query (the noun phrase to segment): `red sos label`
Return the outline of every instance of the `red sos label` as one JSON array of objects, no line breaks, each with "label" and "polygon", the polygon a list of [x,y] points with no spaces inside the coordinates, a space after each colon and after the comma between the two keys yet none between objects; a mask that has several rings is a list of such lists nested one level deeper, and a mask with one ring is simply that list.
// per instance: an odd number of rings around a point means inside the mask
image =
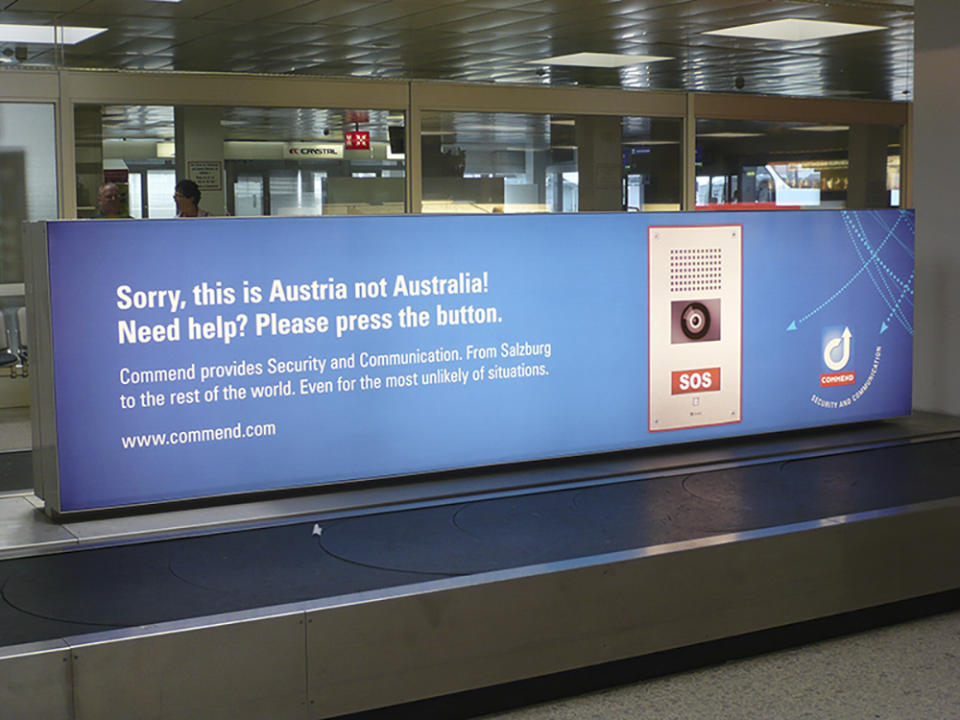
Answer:
[{"label": "red sos label", "polygon": [[717,391],[720,391],[720,367],[703,369],[678,371],[672,372],[672,395]]}]

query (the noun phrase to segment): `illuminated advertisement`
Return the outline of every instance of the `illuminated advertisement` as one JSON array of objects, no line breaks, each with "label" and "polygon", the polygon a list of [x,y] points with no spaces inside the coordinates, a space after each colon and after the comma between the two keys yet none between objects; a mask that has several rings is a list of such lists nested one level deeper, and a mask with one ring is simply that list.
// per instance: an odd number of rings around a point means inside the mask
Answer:
[{"label": "illuminated advertisement", "polygon": [[277,218],[126,221],[61,221],[46,223],[45,269],[49,286],[53,391],[48,410],[55,418],[59,512],[227,495],[601,452],[890,417],[910,413],[913,283],[913,216],[910,210],[622,214]]}]

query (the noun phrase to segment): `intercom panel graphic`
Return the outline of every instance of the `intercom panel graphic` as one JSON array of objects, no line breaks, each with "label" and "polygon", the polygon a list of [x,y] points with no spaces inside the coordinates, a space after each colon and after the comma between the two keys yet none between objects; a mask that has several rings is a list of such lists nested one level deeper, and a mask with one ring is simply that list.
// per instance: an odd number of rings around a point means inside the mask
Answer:
[{"label": "intercom panel graphic", "polygon": [[660,431],[741,422],[742,294],[742,225],[719,226],[651,227],[649,231],[649,430]]}]

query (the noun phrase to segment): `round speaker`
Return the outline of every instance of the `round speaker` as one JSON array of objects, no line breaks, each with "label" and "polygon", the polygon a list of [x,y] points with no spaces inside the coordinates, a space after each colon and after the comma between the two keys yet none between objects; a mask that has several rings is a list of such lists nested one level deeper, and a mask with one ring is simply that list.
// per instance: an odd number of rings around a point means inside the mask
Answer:
[{"label": "round speaker", "polygon": [[683,309],[681,316],[681,328],[685,336],[692,340],[698,340],[706,336],[710,328],[711,321],[709,312],[705,305],[699,302],[692,302]]}]

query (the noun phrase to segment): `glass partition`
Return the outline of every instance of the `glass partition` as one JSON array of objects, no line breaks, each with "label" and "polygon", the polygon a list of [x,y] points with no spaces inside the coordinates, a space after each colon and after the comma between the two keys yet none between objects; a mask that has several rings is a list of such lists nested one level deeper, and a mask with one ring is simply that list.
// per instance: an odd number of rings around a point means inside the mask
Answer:
[{"label": "glass partition", "polygon": [[681,122],[679,118],[656,119],[636,117],[435,111],[425,111],[422,116],[421,144],[422,158],[422,210],[426,213],[567,212],[594,210],[623,210],[680,209],[681,181]]},{"label": "glass partition", "polygon": [[624,207],[630,211],[679,211],[681,207],[682,183],[682,119],[676,118],[624,117],[622,123],[622,136]]},{"label": "glass partition", "polygon": [[58,216],[58,205],[56,169],[54,105],[45,103],[14,103],[0,102],[0,286],[12,283],[18,284],[24,281],[21,226],[22,221],[54,219]]},{"label": "glass partition", "polygon": [[22,222],[57,218],[59,207],[56,156],[55,109],[53,103],[26,103],[0,102],[0,373],[0,408],[29,406],[29,384],[22,379],[28,376],[28,332],[25,307]]},{"label": "glass partition", "polygon": [[[175,217],[180,211],[173,195],[178,180],[186,178],[196,182],[201,195],[199,207],[213,215],[324,215],[404,213],[405,205],[404,115],[402,111],[295,108],[106,105],[79,105],[75,107],[78,213],[80,217],[114,216],[140,218]],[[119,201],[105,213],[100,189],[108,182]]]},{"label": "glass partition", "polygon": [[572,119],[542,114],[424,111],[421,120],[422,184],[422,212],[427,213],[569,212],[577,210],[577,158]]},{"label": "glass partition", "polygon": [[698,119],[696,125],[696,205],[698,209],[731,208],[795,209],[800,208],[882,208],[900,206],[900,145],[901,127],[880,125],[849,125]]},{"label": "glass partition", "polygon": [[405,211],[406,162],[404,148],[404,113],[400,111],[370,110],[262,108],[229,108],[224,111],[224,122],[228,130],[224,150],[229,213],[236,215],[303,215],[400,214]]}]

